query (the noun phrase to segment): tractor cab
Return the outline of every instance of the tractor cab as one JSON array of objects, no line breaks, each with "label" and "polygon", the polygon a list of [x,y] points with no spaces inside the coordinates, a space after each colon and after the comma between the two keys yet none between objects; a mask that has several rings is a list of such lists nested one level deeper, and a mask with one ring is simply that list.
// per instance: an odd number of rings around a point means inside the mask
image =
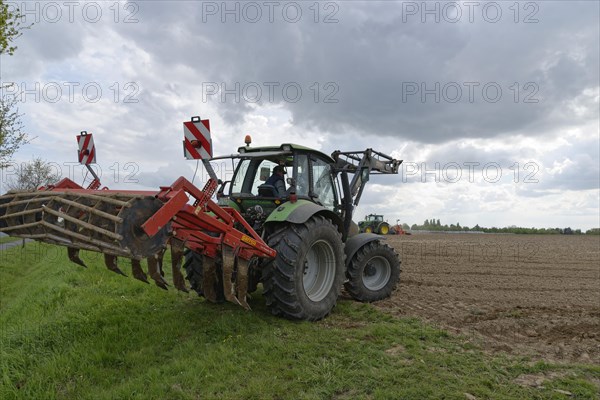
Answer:
[{"label": "tractor cab", "polygon": [[379,215],[371,214],[365,217],[365,221],[370,222],[383,222],[383,215]]},{"label": "tractor cab", "polygon": [[[224,159],[229,158],[238,161],[232,180],[224,183],[221,187],[218,194],[221,204],[227,204],[236,207],[243,214],[262,213],[265,218],[274,210],[284,203],[297,201],[303,199],[322,206],[327,209],[338,213],[340,200],[335,182],[335,175],[333,170],[334,160],[328,155],[306,147],[293,144],[284,144],[280,146],[254,148],[247,146],[238,148],[238,154],[213,158],[212,160]],[[278,166],[283,168],[283,182],[279,190],[273,185],[268,184],[269,179],[274,173],[274,169]]]}]

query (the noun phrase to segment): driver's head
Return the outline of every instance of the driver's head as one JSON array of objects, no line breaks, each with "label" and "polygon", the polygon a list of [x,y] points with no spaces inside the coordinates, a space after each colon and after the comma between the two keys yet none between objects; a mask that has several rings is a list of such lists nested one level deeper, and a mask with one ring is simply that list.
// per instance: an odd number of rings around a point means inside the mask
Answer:
[{"label": "driver's head", "polygon": [[273,174],[278,174],[282,175],[285,174],[285,170],[283,166],[278,165],[273,168]]}]

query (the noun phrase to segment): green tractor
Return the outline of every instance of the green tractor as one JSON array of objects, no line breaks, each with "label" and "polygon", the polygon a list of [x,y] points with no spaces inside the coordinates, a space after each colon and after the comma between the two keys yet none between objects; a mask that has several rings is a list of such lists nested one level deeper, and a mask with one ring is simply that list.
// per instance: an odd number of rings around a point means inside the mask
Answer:
[{"label": "green tractor", "polygon": [[[322,319],[332,311],[343,287],[355,299],[362,302],[372,302],[389,297],[399,281],[400,269],[400,258],[391,247],[383,243],[381,237],[372,233],[359,233],[358,227],[352,220],[352,215],[371,174],[397,174],[401,162],[371,149],[353,152],[336,151],[330,156],[313,149],[293,144],[267,147],[250,147],[248,139],[247,146],[239,148],[237,154],[212,158],[211,161],[230,159],[237,164],[231,181],[221,182],[217,194],[219,205],[235,208],[252,229],[258,233],[277,254],[275,259],[257,258],[250,262],[242,284],[249,294],[261,283],[268,307],[273,314],[287,318],[312,321]],[[188,250],[184,265],[191,287],[199,294],[218,301],[224,299],[221,265],[209,272],[215,279],[206,279],[201,255]],[[285,186],[283,190],[267,183],[274,170],[283,171]]]},{"label": "green tractor", "polygon": [[383,215],[370,214],[364,217],[366,218],[362,221],[360,221],[358,225],[360,232],[365,233],[374,233],[382,235],[386,235],[390,233],[390,225],[383,219]]}]

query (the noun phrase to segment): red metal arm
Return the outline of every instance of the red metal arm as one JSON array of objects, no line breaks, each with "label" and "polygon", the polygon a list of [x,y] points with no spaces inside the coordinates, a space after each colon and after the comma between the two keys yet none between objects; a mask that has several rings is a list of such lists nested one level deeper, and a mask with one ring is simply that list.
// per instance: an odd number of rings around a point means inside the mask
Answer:
[{"label": "red metal arm", "polygon": [[[276,254],[249,225],[237,210],[229,207],[221,207],[210,199],[217,187],[217,182],[212,179],[208,180],[203,190],[200,190],[185,178],[181,177],[168,187],[162,187],[156,197],[166,204],[142,225],[142,229],[150,236],[159,231],[169,220],[173,220],[173,236],[188,243],[186,246],[192,250],[214,257],[223,244],[236,250],[240,258],[247,260],[254,256],[274,258]],[[244,233],[236,228],[236,224],[242,225],[248,233]],[[186,195],[190,195],[194,200],[193,205],[187,204],[189,199]]]}]

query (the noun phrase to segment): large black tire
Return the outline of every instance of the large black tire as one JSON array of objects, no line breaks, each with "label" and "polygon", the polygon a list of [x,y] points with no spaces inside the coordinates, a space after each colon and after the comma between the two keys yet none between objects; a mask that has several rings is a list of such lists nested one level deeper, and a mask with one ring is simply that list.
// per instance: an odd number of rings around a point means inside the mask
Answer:
[{"label": "large black tire", "polygon": [[[203,255],[199,254],[188,249],[184,250],[184,262],[183,267],[186,272],[186,278],[190,284],[191,288],[198,293],[199,296],[204,296],[203,285],[203,263],[204,259]],[[218,257],[217,259],[216,271],[217,279],[215,283],[215,291],[217,295],[217,302],[225,302],[224,293],[224,288],[222,282],[222,269]]]},{"label": "large black tire", "polygon": [[368,243],[358,250],[350,262],[346,271],[347,280],[344,286],[348,293],[356,300],[363,302],[372,302],[388,298],[396,287],[401,271],[399,258],[395,251],[389,246],[380,242],[379,239]]},{"label": "large black tire", "polygon": [[331,221],[321,216],[313,216],[305,224],[284,224],[268,237],[268,245],[278,252],[274,261],[264,269],[262,279],[267,306],[274,315],[292,319],[315,321],[323,318],[329,314],[336,304],[344,279],[344,262],[345,256],[340,233]]}]

